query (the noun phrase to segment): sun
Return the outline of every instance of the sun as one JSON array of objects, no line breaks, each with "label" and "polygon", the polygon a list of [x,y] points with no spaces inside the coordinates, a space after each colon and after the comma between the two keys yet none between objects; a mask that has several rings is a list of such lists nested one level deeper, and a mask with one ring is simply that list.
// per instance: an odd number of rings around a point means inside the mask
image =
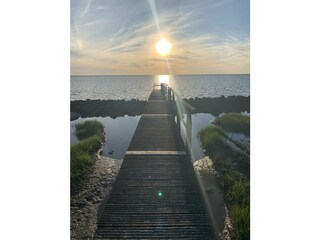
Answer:
[{"label": "sun", "polygon": [[164,56],[170,53],[172,45],[171,43],[164,38],[163,38],[157,42],[156,47],[157,52],[161,55],[165,55]]}]

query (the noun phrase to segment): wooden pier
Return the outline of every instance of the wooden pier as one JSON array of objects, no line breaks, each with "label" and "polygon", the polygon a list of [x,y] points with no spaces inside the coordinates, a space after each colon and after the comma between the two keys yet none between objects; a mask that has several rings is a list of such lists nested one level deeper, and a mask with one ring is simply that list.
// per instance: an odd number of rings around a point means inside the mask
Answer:
[{"label": "wooden pier", "polygon": [[180,135],[180,124],[176,123],[177,116],[174,101],[174,92],[166,86],[154,87],[144,110],[126,154],[118,176],[98,224],[94,239],[218,239],[212,229],[199,186],[187,149]]}]

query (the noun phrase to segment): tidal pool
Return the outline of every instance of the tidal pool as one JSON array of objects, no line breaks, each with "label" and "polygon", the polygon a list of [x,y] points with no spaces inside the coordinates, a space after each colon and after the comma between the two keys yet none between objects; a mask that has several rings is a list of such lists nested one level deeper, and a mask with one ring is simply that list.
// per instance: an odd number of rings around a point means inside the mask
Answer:
[{"label": "tidal pool", "polygon": [[[122,117],[118,117],[114,119],[110,117],[100,117],[80,118],[76,120],[70,122],[70,136],[71,144],[75,144],[79,141],[75,134],[76,131],[75,126],[76,124],[81,123],[88,120],[96,120],[102,123],[106,130],[106,143],[104,146],[102,155],[106,157],[111,157],[117,159],[123,159],[128,147],[130,143],[141,116],[134,116],[134,117],[125,115],[127,116]],[[192,149],[193,161],[204,157],[199,138],[197,136],[200,129],[211,125],[210,121],[215,117],[210,114],[199,113],[192,115]],[[181,124],[181,133],[184,140],[185,138],[185,130]],[[113,154],[108,154],[112,152],[113,150]]]},{"label": "tidal pool", "polygon": [[75,125],[82,122],[90,120],[96,120],[100,122],[104,125],[106,133],[106,142],[103,148],[102,155],[106,157],[110,157],[114,159],[123,159],[129,145],[133,136],[135,130],[140,119],[140,116],[134,116],[134,117],[125,115],[127,116],[114,118],[113,120],[111,117],[100,117],[84,118],[80,118],[76,120],[70,122],[70,126],[71,134],[70,133],[71,140],[71,144],[75,144],[79,141],[75,134],[76,130]]}]

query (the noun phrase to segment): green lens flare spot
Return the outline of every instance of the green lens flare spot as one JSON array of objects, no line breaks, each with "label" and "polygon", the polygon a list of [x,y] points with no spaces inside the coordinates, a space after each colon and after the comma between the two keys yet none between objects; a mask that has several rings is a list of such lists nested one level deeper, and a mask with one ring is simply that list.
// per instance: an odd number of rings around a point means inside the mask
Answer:
[{"label": "green lens flare spot", "polygon": [[158,193],[158,197],[162,197],[163,195],[163,193],[159,191]]}]

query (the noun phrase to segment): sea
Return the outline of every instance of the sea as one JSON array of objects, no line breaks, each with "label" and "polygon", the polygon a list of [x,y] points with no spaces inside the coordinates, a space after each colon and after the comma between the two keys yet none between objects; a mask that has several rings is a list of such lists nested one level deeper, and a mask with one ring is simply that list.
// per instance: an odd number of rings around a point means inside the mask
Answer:
[{"label": "sea", "polygon": [[76,100],[84,100],[89,99],[94,100],[98,99],[102,100],[115,99],[122,99],[129,100],[134,99],[143,100],[147,100],[153,87],[154,83],[166,83],[171,87],[183,98],[233,96],[250,96],[250,74],[221,74],[219,75],[150,75],[136,76],[138,75],[124,76],[115,75],[111,76],[71,76],[71,101]]},{"label": "sea", "polygon": [[[106,100],[110,99],[114,100],[119,99],[129,100],[134,99],[143,100],[147,100],[152,90],[155,83],[166,83],[171,87],[183,98],[233,96],[250,96],[250,74],[240,74],[238,75],[179,75],[127,76],[71,76],[71,93],[70,97],[71,101],[88,99],[93,100]],[[98,120],[103,124],[106,130],[106,143],[103,149],[103,156],[109,157],[115,159],[123,159],[141,116],[126,116],[114,118],[104,117],[80,118],[70,122],[70,140],[72,145],[79,141],[75,134],[75,128],[76,124],[89,120]],[[192,150],[193,160],[195,161],[204,157],[204,155],[198,135],[200,129],[211,125],[211,123],[217,116],[205,113],[192,114]],[[249,141],[248,137],[241,134],[236,134],[232,136],[240,140]],[[182,136],[184,130],[182,128]]]}]

